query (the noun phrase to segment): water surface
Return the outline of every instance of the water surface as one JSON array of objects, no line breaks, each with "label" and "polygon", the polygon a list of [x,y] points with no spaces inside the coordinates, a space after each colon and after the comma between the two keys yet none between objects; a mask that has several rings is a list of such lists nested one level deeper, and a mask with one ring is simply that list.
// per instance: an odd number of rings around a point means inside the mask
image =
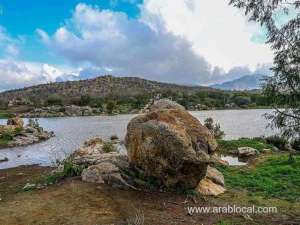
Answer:
[{"label": "water surface", "polygon": [[[104,138],[108,138],[112,135],[118,135],[122,140],[126,133],[126,129],[128,122],[136,115],[120,115],[116,116],[81,117],[55,118],[41,118],[39,121],[41,126],[50,131],[54,131],[56,136],[44,142],[29,146],[0,150],[0,157],[6,157],[10,160],[8,162],[0,163],[0,169],[24,165],[39,164],[45,166],[51,165],[56,161],[64,158],[83,144],[87,139],[99,136]],[[242,137],[253,137],[265,135],[270,135],[275,133],[270,129],[266,129],[267,122],[263,116],[263,114],[271,110],[256,109],[258,110],[228,110],[192,112],[202,123],[206,117],[212,117],[216,122],[220,123],[221,127],[226,133],[225,139],[234,139]],[[6,120],[0,120],[0,124],[5,124]]]}]

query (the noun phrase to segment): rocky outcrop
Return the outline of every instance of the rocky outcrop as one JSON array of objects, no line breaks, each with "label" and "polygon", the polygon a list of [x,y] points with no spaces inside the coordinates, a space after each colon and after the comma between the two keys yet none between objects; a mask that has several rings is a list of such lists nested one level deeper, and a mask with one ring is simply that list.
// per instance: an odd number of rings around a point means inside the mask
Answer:
[{"label": "rocky outcrop", "polygon": [[95,138],[87,141],[83,147],[77,150],[70,156],[68,160],[77,165],[80,165],[85,167],[81,175],[83,181],[87,182],[103,184],[108,184],[114,187],[125,189],[135,189],[132,184],[132,179],[129,178],[129,166],[128,159],[126,155],[122,155],[117,152],[118,146],[121,144],[117,141],[112,142],[114,147],[112,152],[108,152],[105,150],[105,146],[108,141],[105,141],[100,138]]},{"label": "rocky outcrop", "polygon": [[30,123],[26,126],[23,127],[24,121],[20,118],[12,118],[7,121],[7,125],[0,125],[0,138],[4,139],[6,143],[1,145],[0,148],[9,148],[13,147],[24,146],[40,142],[48,139],[54,136],[53,132],[44,131],[43,128],[38,125],[38,123]]},{"label": "rocky outcrop", "polygon": [[146,114],[138,116],[131,120],[127,128],[127,133],[125,141],[131,166],[138,168],[144,171],[146,176],[158,178],[166,187],[176,187],[180,186],[184,188],[195,188],[201,179],[205,177],[208,164],[212,162],[210,157],[216,149],[217,145],[213,136],[206,127],[202,125],[199,121],[186,111],[179,105],[168,100],[161,100],[156,102],[150,108],[150,112]]},{"label": "rocky outcrop", "polygon": [[7,125],[11,125],[19,128],[23,128],[24,124],[24,121],[19,117],[13,117],[15,118],[11,118],[7,120]]},{"label": "rocky outcrop", "polygon": [[161,99],[154,102],[154,103],[149,106],[149,110],[150,112],[153,111],[165,109],[172,109],[185,110],[185,108],[181,105],[175,102],[168,99]]},{"label": "rocky outcrop", "polygon": [[216,196],[225,192],[226,191],[224,177],[221,172],[217,170],[217,169],[210,166],[208,166],[207,170],[206,177],[200,181],[196,189],[200,194],[205,195],[209,195]]}]

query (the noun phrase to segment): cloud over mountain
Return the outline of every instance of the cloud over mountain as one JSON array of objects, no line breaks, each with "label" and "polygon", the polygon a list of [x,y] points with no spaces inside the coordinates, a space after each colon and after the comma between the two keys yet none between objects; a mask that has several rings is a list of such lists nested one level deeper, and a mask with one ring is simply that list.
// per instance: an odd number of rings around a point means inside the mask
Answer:
[{"label": "cloud over mountain", "polygon": [[[58,54],[63,56],[76,65],[86,63],[101,69],[106,69],[116,75],[136,75],[156,80],[190,84],[203,84],[215,82],[226,76],[230,79],[233,72],[249,66],[252,70],[255,63],[261,62],[259,54],[265,51],[265,46],[258,44],[247,44],[251,39],[250,31],[245,32],[246,26],[244,18],[240,15],[236,17],[231,11],[217,10],[220,16],[227,16],[237,29],[236,34],[223,34],[223,38],[219,37],[230,25],[223,27],[217,25],[223,25],[222,18],[214,19],[206,18],[203,10],[199,10],[200,5],[194,0],[173,0],[169,2],[153,0],[146,0],[141,7],[141,16],[137,19],[129,19],[125,13],[102,10],[98,7],[84,4],[78,4],[75,9],[71,18],[62,26],[58,28],[54,34],[50,36],[42,30],[37,30],[44,43]],[[247,64],[238,64],[241,57],[241,51],[246,57],[239,63],[250,62]],[[255,62],[249,59],[249,55],[260,61]],[[256,57],[252,55],[261,48]],[[206,5],[208,10],[212,10],[211,5]],[[235,46],[239,39],[241,46]],[[233,19],[242,21],[235,23]],[[223,5],[219,2],[216,6]],[[234,38],[237,33],[239,37]],[[228,62],[228,65],[221,61]],[[245,54],[248,50],[250,54]],[[249,74],[249,70],[244,74]],[[228,33],[234,30],[229,30]]]}]

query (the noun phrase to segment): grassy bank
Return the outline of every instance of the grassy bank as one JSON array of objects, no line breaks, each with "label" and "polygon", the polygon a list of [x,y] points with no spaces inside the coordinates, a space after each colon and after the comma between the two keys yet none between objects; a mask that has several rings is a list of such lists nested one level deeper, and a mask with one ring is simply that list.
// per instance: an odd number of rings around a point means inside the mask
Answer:
[{"label": "grassy bank", "polygon": [[7,146],[11,140],[12,139],[10,139],[6,137],[0,137],[0,148],[3,147]]},{"label": "grassy bank", "polygon": [[272,149],[273,147],[273,145],[269,144],[267,144],[263,138],[239,138],[241,139],[233,140],[218,140],[219,150],[219,152],[223,153],[227,153],[232,150],[234,150],[240,147],[251,147],[256,149],[259,151],[261,151],[263,149]]},{"label": "grassy bank", "polygon": [[11,117],[11,114],[8,112],[4,111],[0,111],[0,119],[6,119]]},{"label": "grassy bank", "polygon": [[224,167],[218,168],[221,170],[225,177],[226,184],[229,188],[233,188],[239,190],[246,190],[253,195],[258,195],[267,198],[275,198],[282,199],[290,201],[300,201],[300,155],[293,157],[295,158],[294,162],[290,162],[288,154],[278,154],[270,156],[264,161],[255,165],[255,167]]}]

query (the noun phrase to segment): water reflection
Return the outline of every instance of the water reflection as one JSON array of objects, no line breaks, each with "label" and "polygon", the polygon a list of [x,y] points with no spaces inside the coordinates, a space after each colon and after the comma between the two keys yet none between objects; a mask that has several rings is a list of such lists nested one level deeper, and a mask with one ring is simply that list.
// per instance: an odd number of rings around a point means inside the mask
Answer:
[{"label": "water reflection", "polygon": [[223,160],[228,162],[230,164],[228,165],[235,166],[240,166],[248,164],[246,163],[248,162],[244,159],[241,159],[236,156],[228,156],[230,155],[226,156],[222,155],[219,157]]}]

